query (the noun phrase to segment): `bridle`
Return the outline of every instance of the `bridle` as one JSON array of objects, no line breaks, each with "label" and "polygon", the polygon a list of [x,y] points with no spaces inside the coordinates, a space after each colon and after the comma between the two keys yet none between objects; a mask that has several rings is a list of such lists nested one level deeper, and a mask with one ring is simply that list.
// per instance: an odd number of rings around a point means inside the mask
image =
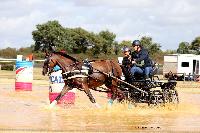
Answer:
[{"label": "bridle", "polygon": [[[52,57],[52,54],[51,54],[47,57],[46,58],[45,62],[49,63],[45,65],[48,67],[46,68],[49,73],[48,74],[48,75],[55,70],[52,69],[54,68],[50,66],[50,62],[53,62],[51,63],[56,64],[54,66],[58,63],[54,61],[56,60],[54,60],[50,57]],[[64,68],[66,68],[73,67],[70,69],[74,70],[72,69],[78,68],[78,64],[81,62],[78,61],[76,61],[72,63],[71,64],[62,66]],[[63,73],[66,73],[67,71],[68,70],[63,70],[62,74]],[[66,62],[61,58],[60,61],[62,62]]]}]

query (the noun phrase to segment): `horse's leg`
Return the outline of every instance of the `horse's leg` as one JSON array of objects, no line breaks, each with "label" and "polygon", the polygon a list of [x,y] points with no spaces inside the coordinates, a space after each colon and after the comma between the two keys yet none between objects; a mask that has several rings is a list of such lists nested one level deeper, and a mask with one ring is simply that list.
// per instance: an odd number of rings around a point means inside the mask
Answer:
[{"label": "horse's leg", "polygon": [[120,103],[122,100],[127,100],[127,98],[123,91],[118,88],[116,88],[117,90],[117,95]]},{"label": "horse's leg", "polygon": [[50,107],[52,107],[56,105],[58,101],[59,100],[70,90],[68,86],[65,84],[65,85],[60,93],[56,98],[53,102],[52,100],[52,104],[51,102]]},{"label": "horse's leg", "polygon": [[84,91],[89,98],[89,100],[96,106],[94,107],[100,108],[100,105],[97,103],[96,102],[93,96],[92,95],[90,90],[89,89],[88,85],[85,83],[84,84],[83,82],[82,87],[84,90]]},{"label": "horse's leg", "polygon": [[109,105],[112,105],[114,100],[117,98],[117,97],[116,93],[117,95],[117,90],[115,88],[114,89],[112,85],[106,85],[106,87],[110,89],[111,97],[109,97],[108,102]]},{"label": "horse's leg", "polygon": [[125,99],[126,99],[126,97],[122,91],[118,88],[117,87],[115,84],[115,82],[113,85],[105,86],[110,89],[112,93],[111,99],[108,100],[108,102],[111,106],[113,102],[116,98],[120,99],[118,100],[121,101]]}]

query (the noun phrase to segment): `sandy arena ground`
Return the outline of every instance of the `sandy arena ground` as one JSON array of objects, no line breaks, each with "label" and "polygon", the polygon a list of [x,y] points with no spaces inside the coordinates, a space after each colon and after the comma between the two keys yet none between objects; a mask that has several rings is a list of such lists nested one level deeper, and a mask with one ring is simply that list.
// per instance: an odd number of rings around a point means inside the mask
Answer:
[{"label": "sandy arena ground", "polygon": [[28,92],[15,92],[14,85],[15,81],[14,76],[15,78],[14,72],[0,71],[0,132],[61,132],[66,131],[70,132],[72,131],[81,132],[85,131],[92,132],[143,132],[147,131],[156,132],[160,132],[164,131],[168,132],[175,131],[179,132],[181,131],[200,132],[200,83],[190,82],[178,82],[177,88],[180,96],[180,104],[176,107],[169,105],[165,107],[154,108],[150,108],[144,104],[135,107],[129,108],[127,104],[121,104],[115,103],[111,108],[107,104],[106,94],[92,91],[92,93],[95,97],[97,102],[101,105],[101,109],[94,108],[87,97],[84,92],[77,91],[75,105],[70,107],[64,106],[57,106],[53,108],[49,108],[48,89],[48,77],[43,77],[38,73],[35,75],[33,83],[33,90]]}]

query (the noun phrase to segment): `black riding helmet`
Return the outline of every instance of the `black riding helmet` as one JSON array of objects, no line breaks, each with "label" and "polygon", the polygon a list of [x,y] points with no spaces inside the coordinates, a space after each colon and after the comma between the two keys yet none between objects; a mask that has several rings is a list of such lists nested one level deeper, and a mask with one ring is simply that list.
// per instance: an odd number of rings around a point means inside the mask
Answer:
[{"label": "black riding helmet", "polygon": [[141,46],[141,42],[139,40],[135,40],[132,42],[132,46]]},{"label": "black riding helmet", "polygon": [[125,46],[122,50],[123,52],[127,52],[130,51],[130,48]]}]

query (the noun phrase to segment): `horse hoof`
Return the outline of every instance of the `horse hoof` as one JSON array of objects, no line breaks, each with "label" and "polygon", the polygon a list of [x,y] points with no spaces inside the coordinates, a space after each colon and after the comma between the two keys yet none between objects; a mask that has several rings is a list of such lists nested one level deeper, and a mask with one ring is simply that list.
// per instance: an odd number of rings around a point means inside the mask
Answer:
[{"label": "horse hoof", "polygon": [[55,100],[50,104],[50,108],[53,108],[57,103],[57,101]]},{"label": "horse hoof", "polygon": [[108,105],[111,106],[113,105],[113,100],[111,99],[108,100]]}]

